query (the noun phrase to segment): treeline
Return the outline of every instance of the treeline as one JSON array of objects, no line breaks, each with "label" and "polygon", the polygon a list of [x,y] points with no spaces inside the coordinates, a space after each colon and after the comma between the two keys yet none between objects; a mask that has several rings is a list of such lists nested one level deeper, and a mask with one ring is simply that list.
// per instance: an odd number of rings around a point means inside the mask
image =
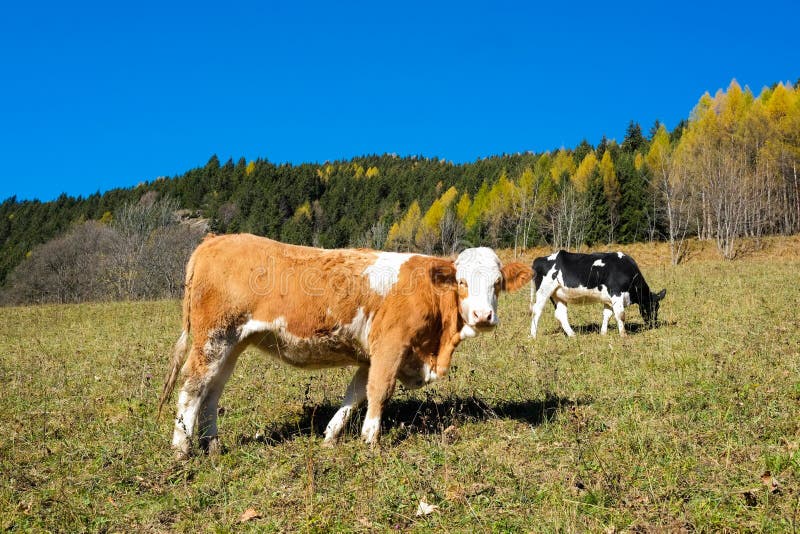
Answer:
[{"label": "treeline", "polygon": [[263,159],[220,162],[214,155],[205,166],[178,176],[82,198],[63,196],[52,202],[6,200],[0,206],[0,284],[8,285],[9,274],[27,257],[44,254],[36,246],[94,219],[110,229],[123,206],[137,205],[147,193],[175,201],[192,216],[207,219],[214,232],[251,232],[289,242],[327,247],[359,246],[446,254],[470,244],[523,248],[536,244],[573,248],[600,243],[669,240],[675,262],[680,261],[688,235],[716,241],[723,256],[734,257],[737,237],[795,233],[800,229],[800,190],[797,170],[800,159],[800,92],[795,84],[777,84],[756,96],[734,82],[724,91],[702,97],[688,119],[669,131],[657,122],[645,133],[638,123],[631,122],[621,143],[603,138],[596,147],[585,141],[574,147],[538,154],[531,153],[495,156],[462,165],[435,158],[374,155],[320,164],[277,165]]},{"label": "treeline", "polygon": [[424,212],[419,202],[413,202],[403,216],[390,227],[385,246],[397,249],[420,249],[428,252],[453,250],[460,240],[526,248],[530,243],[547,243],[554,247],[577,248],[587,244],[663,239],[670,241],[673,264],[679,262],[685,252],[685,238],[690,235],[715,240],[723,257],[734,258],[738,237],[759,237],[766,234],[788,234],[800,231],[800,91],[791,85],[777,84],[756,97],[733,81],[727,90],[703,96],[688,120],[669,133],[662,124],[655,124],[645,140],[638,125],[632,122],[621,145],[603,140],[595,149],[584,142],[574,150],[560,150],[553,154],[542,154],[511,172],[503,168],[495,181],[483,181],[477,192],[449,187]]}]

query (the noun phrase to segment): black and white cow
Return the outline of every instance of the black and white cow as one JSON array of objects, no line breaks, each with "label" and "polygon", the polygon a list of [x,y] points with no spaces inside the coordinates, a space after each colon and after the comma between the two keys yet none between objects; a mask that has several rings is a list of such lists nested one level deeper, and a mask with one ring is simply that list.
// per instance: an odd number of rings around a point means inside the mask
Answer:
[{"label": "black and white cow", "polygon": [[640,314],[649,325],[656,323],[659,304],[666,294],[666,288],[657,294],[651,292],[635,261],[621,252],[581,254],[561,250],[549,256],[536,258],[533,263],[534,276],[531,295],[531,309],[532,313],[531,336],[535,338],[539,319],[548,299],[555,304],[555,316],[568,336],[576,335],[568,323],[567,305],[600,302],[604,305],[601,334],[606,334],[610,317],[614,314],[621,335],[626,336],[624,324],[625,308],[631,304],[639,304]]}]

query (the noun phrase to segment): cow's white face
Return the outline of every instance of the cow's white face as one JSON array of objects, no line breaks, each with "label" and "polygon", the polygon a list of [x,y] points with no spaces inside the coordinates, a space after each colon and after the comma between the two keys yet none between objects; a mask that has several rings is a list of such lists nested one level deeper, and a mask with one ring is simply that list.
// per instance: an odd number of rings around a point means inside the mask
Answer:
[{"label": "cow's white face", "polygon": [[492,249],[485,247],[467,249],[460,253],[455,262],[456,272],[456,281],[458,285],[460,315],[467,326],[479,331],[492,329],[498,324],[497,305],[498,295],[503,283],[503,274],[501,270],[501,262]]}]

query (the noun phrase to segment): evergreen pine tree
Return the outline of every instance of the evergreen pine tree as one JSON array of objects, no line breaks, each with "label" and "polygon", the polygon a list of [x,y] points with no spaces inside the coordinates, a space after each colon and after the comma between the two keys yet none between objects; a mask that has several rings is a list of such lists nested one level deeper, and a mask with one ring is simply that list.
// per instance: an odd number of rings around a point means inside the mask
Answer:
[{"label": "evergreen pine tree", "polygon": [[647,144],[647,142],[642,133],[641,126],[636,122],[631,120],[629,124],[623,141],[621,147],[623,151],[632,154],[638,151],[643,151]]},{"label": "evergreen pine tree", "polygon": [[592,245],[598,243],[605,243],[609,233],[609,205],[604,190],[603,180],[599,173],[595,172],[590,179],[587,193],[591,207],[590,211],[591,213],[589,227],[586,237],[587,244]]}]

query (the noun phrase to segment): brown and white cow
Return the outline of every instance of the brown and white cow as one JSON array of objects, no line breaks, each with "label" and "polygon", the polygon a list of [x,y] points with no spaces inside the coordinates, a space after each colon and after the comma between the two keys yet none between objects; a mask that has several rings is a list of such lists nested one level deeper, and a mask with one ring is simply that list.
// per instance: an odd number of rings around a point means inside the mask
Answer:
[{"label": "brown and white cow", "polygon": [[[290,365],[309,369],[357,366],[342,405],[325,430],[325,442],[336,441],[352,412],[366,399],[368,406],[361,437],[371,445],[378,441],[382,408],[394,391],[397,378],[408,388],[417,388],[446,375],[455,348],[464,339],[497,326],[497,298],[500,290],[514,291],[532,279],[532,270],[521,262],[503,266],[490,248],[467,248],[454,260],[420,255],[357,249],[329,250],[285,244],[248,234],[207,237],[193,253],[187,265],[182,334],[178,340],[159,404],[159,413],[173,390],[181,366],[185,380],[179,395],[172,445],[180,458],[190,453],[190,441],[197,428],[203,449],[217,449],[217,402],[241,352],[252,344]],[[192,332],[191,350],[185,358]]]}]

